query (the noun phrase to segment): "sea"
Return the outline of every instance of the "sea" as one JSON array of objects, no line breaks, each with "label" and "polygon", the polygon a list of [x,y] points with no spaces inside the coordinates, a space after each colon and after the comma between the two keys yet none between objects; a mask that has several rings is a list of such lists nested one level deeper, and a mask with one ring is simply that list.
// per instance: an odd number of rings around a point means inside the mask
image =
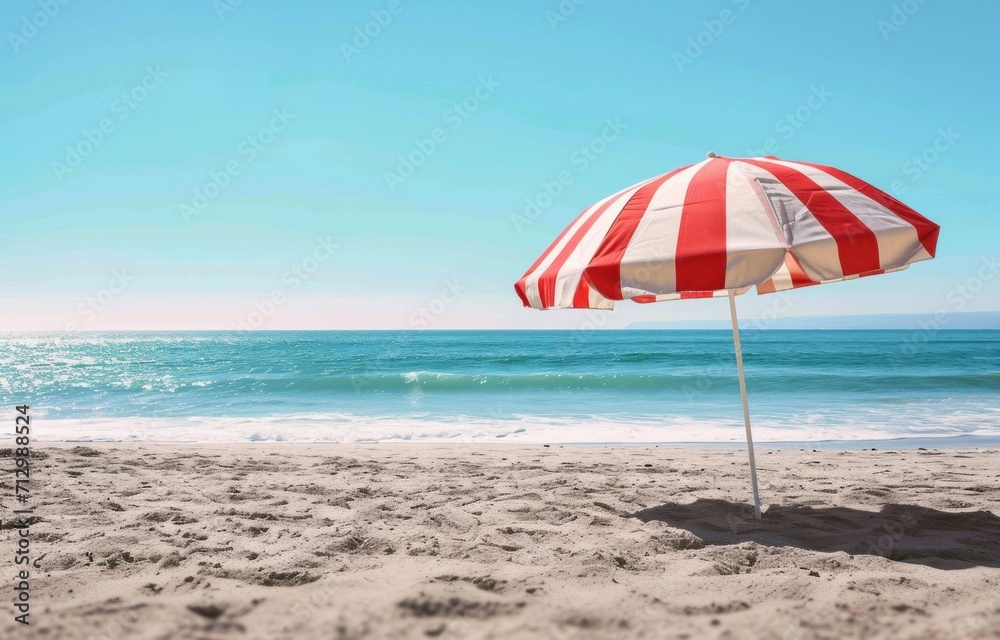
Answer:
[{"label": "sea", "polygon": [[[320,442],[353,443],[396,441],[482,443],[743,443],[745,435],[731,332],[714,330],[612,330],[606,331],[401,331],[127,332],[0,335],[0,407],[14,423],[15,405],[29,405],[35,441],[260,442]],[[742,340],[753,432],[756,442],[861,442],[878,440],[1000,436],[1000,330],[923,331],[799,330],[744,330]]]}]

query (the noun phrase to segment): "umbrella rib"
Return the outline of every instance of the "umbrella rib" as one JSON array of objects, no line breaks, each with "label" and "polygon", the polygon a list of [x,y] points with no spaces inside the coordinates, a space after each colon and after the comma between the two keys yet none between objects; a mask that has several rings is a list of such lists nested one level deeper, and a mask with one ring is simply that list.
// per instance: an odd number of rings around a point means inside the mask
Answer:
[{"label": "umbrella rib", "polygon": [[783,226],[770,200],[764,192],[763,187],[757,177],[748,173],[740,162],[735,162],[739,170],[747,179],[769,218],[776,236],[779,241],[787,250],[791,249],[790,243]]}]

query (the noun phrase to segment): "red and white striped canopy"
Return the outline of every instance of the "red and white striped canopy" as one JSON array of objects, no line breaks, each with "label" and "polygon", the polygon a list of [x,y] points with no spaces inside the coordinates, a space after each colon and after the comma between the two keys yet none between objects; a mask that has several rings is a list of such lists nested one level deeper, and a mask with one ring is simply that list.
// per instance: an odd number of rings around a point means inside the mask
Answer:
[{"label": "red and white striped canopy", "polygon": [[564,230],[514,286],[525,306],[536,308],[612,308],[615,301],[629,299],[641,302],[728,295],[730,290],[741,294],[753,285],[762,294],[905,269],[910,263],[933,258],[940,227],[888,194],[851,175],[834,168],[810,163],[786,161],[774,157],[732,158],[710,155],[706,160],[634,185],[590,206]]}]

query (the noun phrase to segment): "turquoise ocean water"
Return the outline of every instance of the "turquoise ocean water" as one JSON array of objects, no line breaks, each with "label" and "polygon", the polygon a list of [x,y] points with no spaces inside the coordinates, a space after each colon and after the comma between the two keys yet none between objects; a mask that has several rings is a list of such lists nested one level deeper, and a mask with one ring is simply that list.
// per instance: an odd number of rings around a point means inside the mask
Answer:
[{"label": "turquoise ocean water", "polygon": [[[743,440],[742,418],[731,334],[725,331],[607,331],[599,332],[451,331],[447,332],[209,332],[26,334],[0,336],[0,400],[7,407],[27,402],[32,408],[37,440],[260,441],[312,441],[353,442],[395,440],[482,442],[722,442]],[[751,411],[757,440],[837,440],[966,435],[1000,435],[1000,331],[766,331],[744,331],[743,338]]]}]

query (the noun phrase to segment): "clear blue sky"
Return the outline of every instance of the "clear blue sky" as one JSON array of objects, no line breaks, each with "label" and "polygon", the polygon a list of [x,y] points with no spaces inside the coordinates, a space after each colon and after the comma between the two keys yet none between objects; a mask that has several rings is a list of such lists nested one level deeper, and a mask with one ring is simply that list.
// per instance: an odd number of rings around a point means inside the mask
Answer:
[{"label": "clear blue sky", "polygon": [[[788,315],[960,310],[955,291],[973,279],[974,294],[961,295],[961,310],[1000,310],[1000,276],[982,265],[997,254],[998,47],[996,2],[853,0],[834,3],[746,0],[612,2],[597,0],[559,0],[460,3],[435,1],[298,2],[7,0],[0,9],[0,91],[0,284],[4,300],[0,329],[315,327],[575,327],[588,318],[580,313],[523,311],[511,285],[558,232],[586,205],[630,183],[701,159],[708,150],[735,157],[769,151],[781,157],[831,163],[889,190],[943,226],[937,261],[914,265],[908,272],[798,292],[791,299]],[[638,321],[725,317],[724,301],[626,304],[600,320],[610,327]],[[525,226],[525,204],[561,174],[569,179],[555,199]],[[739,300],[748,317],[772,307],[773,299],[751,295]],[[426,155],[410,176],[400,157]]]}]

